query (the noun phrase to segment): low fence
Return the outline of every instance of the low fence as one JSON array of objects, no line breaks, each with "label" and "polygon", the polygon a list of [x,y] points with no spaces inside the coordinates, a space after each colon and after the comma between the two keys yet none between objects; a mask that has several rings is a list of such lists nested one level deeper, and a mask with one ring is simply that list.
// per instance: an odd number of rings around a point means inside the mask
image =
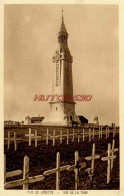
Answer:
[{"label": "low fence", "polygon": [[[86,161],[91,161],[91,167],[86,169],[86,162],[79,163],[79,155],[77,151],[75,153],[75,164],[73,165],[66,165],[61,167],[60,164],[60,155],[59,151],[56,155],[56,168],[49,170],[45,171],[43,174],[36,176],[29,177],[29,157],[25,156],[24,158],[23,167],[23,171],[19,170],[8,172],[6,172],[6,157],[4,154],[4,180],[5,182],[4,187],[5,189],[14,187],[23,186],[23,190],[28,190],[28,188],[29,184],[40,181],[44,180],[48,176],[55,173],[56,175],[56,190],[60,190],[60,175],[61,171],[65,171],[66,170],[69,172],[74,172],[75,174],[75,190],[78,190],[79,188],[80,183],[79,182],[79,178],[80,170],[84,168],[85,168],[85,172],[88,172],[90,180],[92,181],[92,177],[93,177],[95,172],[97,172],[94,169],[95,161],[99,160],[98,159],[102,161],[107,161],[107,179],[106,183],[109,184],[110,182],[110,175],[113,169],[114,164],[114,160],[116,157],[115,152],[119,151],[118,150],[118,148],[115,148],[115,140],[113,140],[112,147],[112,149],[110,142],[108,145],[107,156],[105,157],[101,157],[101,155],[96,155],[95,152],[95,143],[93,143],[92,152],[91,156],[85,158]],[[22,174],[23,172],[23,177],[22,179],[6,182],[6,179],[9,177],[16,176]]]}]

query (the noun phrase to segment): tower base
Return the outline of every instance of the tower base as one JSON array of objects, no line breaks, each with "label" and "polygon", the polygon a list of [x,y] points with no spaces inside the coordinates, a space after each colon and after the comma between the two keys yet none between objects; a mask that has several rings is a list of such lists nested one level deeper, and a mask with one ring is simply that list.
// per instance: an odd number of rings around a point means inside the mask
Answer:
[{"label": "tower base", "polygon": [[75,122],[80,123],[80,121],[78,117],[75,113],[75,102],[50,102],[49,105],[50,103],[50,108],[51,110],[48,116],[42,121],[42,125],[59,126],[70,126],[70,127],[72,126],[72,122]]}]

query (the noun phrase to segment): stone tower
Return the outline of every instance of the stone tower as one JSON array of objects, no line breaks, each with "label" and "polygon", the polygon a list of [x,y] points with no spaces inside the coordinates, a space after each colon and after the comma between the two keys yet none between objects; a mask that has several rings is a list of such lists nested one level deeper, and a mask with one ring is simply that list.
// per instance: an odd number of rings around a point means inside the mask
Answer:
[{"label": "stone tower", "polygon": [[68,126],[72,124],[72,121],[79,122],[78,118],[75,114],[75,103],[73,100],[73,84],[72,71],[72,67],[73,57],[72,57],[68,47],[68,33],[65,26],[64,21],[63,14],[63,10],[62,13],[62,20],[60,29],[57,36],[58,42],[58,47],[54,54],[52,61],[53,63],[52,82],[52,95],[57,95],[61,96],[57,99],[55,97],[54,101],[50,102],[50,111],[49,116],[44,119],[43,123],[46,123],[56,125],[61,125]]}]

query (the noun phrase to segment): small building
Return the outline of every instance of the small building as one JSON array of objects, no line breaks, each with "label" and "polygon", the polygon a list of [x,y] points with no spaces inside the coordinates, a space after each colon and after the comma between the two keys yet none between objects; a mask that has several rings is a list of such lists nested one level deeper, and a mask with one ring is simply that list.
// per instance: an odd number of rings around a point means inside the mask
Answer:
[{"label": "small building", "polygon": [[84,116],[80,115],[78,116],[81,123],[88,123],[88,118],[87,120]]},{"label": "small building", "polygon": [[25,118],[24,125],[29,125],[31,123],[31,119],[30,116],[28,116]]},{"label": "small building", "polygon": [[45,117],[32,117],[31,119],[31,123],[35,123],[40,124],[44,118]]}]

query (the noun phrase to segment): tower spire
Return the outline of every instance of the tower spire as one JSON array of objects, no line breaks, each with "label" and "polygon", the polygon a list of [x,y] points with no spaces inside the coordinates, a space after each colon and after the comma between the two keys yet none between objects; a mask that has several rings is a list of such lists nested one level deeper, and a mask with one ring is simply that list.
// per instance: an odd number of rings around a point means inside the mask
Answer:
[{"label": "tower spire", "polygon": [[62,10],[62,15],[61,19],[62,19],[60,30],[59,32],[62,33],[66,33],[68,35],[64,22],[64,21],[63,8]]},{"label": "tower spire", "polygon": [[63,8],[62,11],[62,22],[64,19],[63,12]]}]

